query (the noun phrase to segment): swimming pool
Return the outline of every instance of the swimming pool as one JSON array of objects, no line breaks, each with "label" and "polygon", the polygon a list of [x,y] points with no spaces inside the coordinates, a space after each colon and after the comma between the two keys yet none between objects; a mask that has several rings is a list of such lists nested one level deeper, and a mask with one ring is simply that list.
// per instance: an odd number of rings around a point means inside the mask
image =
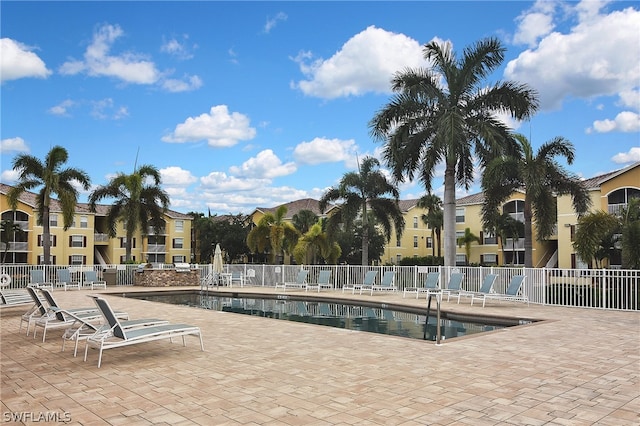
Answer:
[{"label": "swimming pool", "polygon": [[[357,331],[361,331],[398,336],[416,339],[423,339],[425,335],[426,303],[423,308],[381,304],[362,301],[348,301],[341,299],[287,295],[261,294],[250,294],[223,292],[174,291],[160,292],[129,293],[122,296],[146,300],[195,307],[205,309],[327,326]],[[525,324],[530,320],[512,319],[479,320],[443,312],[441,316],[440,325],[441,339],[448,339],[496,330],[515,325]],[[437,321],[434,302],[427,325],[426,340],[436,340],[437,328]]]}]

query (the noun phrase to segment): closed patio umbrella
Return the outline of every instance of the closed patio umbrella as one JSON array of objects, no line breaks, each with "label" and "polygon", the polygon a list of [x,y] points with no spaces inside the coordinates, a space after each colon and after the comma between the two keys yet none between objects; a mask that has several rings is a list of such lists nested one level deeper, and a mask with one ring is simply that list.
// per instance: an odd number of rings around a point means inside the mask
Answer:
[{"label": "closed patio umbrella", "polygon": [[213,264],[212,266],[214,275],[216,278],[217,283],[219,286],[220,279],[223,272],[223,265],[222,252],[219,244],[216,244],[214,253]]}]

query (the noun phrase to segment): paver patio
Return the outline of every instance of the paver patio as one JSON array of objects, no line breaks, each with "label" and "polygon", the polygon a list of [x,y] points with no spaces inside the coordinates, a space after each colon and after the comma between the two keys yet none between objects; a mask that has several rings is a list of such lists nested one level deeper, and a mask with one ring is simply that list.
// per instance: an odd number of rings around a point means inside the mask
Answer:
[{"label": "paver patio", "polygon": [[[144,301],[110,295],[106,297],[115,309],[127,311],[132,318],[151,317],[201,326],[206,351],[201,353],[197,339],[187,338],[186,348],[179,342],[159,341],[106,351],[98,370],[96,351],[90,351],[87,363],[81,353],[74,359],[72,344],[61,353],[61,331],[48,331],[46,343],[18,332],[20,317],[26,307],[0,309],[0,351],[2,422],[20,419],[26,424],[43,424],[42,415],[77,425],[217,425],[221,424],[270,425],[610,425],[640,425],[640,313],[593,310],[491,302],[485,307],[443,302],[443,309],[492,315],[532,317],[544,322],[449,340],[438,346],[431,342]],[[121,287],[100,291],[56,291],[56,299],[64,306],[92,306],[88,294],[145,290],[131,287]],[[401,295],[381,294],[359,298],[426,306],[425,300],[403,299]],[[274,292],[270,289],[232,288],[239,292]],[[322,293],[342,297],[344,293]]]}]

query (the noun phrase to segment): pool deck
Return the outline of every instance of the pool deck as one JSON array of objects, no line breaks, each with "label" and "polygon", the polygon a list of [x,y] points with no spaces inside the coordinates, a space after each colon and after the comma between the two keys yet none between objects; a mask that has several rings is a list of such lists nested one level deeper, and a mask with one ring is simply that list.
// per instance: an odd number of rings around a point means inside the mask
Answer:
[{"label": "pool deck", "polygon": [[[97,368],[97,352],[90,350],[87,362],[83,362],[84,344],[75,359],[71,344],[61,353],[61,330],[49,330],[46,343],[25,334],[17,331],[25,307],[0,308],[0,352],[2,423],[19,418],[26,424],[48,424],[42,418],[66,420],[73,425],[513,425],[640,425],[640,313],[489,302],[486,307],[443,302],[443,310],[488,315],[528,317],[545,321],[446,341],[439,346],[433,342],[171,305],[107,295],[114,309],[127,311],[131,318],[160,318],[201,327],[205,350],[201,352],[196,338],[187,337],[187,347],[164,340],[105,351],[101,368]],[[88,294],[153,290],[158,288],[120,287],[105,290],[55,291],[54,296],[63,307],[93,306]],[[381,294],[355,297],[379,302],[426,306],[425,300],[403,299],[401,294]],[[275,292],[269,288],[232,288],[239,292]],[[323,296],[342,297],[348,294],[322,291]]]}]

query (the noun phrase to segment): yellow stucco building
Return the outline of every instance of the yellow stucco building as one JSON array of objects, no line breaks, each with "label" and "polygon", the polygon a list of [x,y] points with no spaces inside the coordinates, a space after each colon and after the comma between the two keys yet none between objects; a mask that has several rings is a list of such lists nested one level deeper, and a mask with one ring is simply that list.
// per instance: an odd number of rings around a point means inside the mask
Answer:
[{"label": "yellow stucco building", "polygon": [[[64,231],[61,208],[57,200],[52,200],[50,217],[51,235],[51,263],[55,265],[98,265],[119,264],[124,262],[126,235],[122,223],[118,224],[117,234],[115,238],[109,238],[107,234],[107,205],[98,205],[95,213],[90,211],[88,204],[77,203],[73,225]],[[43,264],[43,251],[42,242],[43,226],[37,225],[36,206],[36,193],[24,192],[20,197],[15,212],[10,208],[7,197],[10,186],[0,183],[0,216],[2,220],[11,220],[25,232],[14,234],[7,248],[3,242],[0,255],[4,257],[6,248],[6,264]],[[165,228],[162,234],[155,235],[151,229],[146,236],[139,231],[133,240],[132,257],[135,262],[168,263],[191,262],[191,232],[192,216],[170,210],[165,213]]]}]

